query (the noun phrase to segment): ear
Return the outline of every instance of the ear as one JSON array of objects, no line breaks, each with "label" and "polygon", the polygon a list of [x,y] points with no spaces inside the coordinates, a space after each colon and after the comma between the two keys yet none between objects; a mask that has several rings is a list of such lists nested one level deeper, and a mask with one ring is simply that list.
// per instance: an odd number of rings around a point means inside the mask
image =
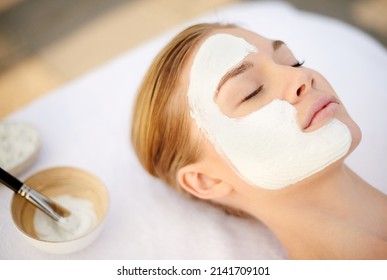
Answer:
[{"label": "ear", "polygon": [[213,177],[207,173],[202,172],[199,164],[190,164],[180,169],[177,174],[179,183],[186,191],[199,198],[204,199],[214,199],[222,197],[227,195],[233,191],[233,187],[220,178]]}]

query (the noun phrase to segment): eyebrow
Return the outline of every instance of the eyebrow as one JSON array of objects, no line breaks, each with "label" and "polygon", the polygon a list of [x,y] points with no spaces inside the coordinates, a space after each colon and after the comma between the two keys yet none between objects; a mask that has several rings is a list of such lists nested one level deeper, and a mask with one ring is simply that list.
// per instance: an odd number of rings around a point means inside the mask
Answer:
[{"label": "eyebrow", "polygon": [[272,47],[274,52],[275,51],[279,49],[282,45],[286,45],[283,41],[279,40],[275,40],[272,42]]},{"label": "eyebrow", "polygon": [[[217,94],[222,86],[230,79],[245,72],[247,70],[253,67],[253,65],[251,62],[245,61],[242,64],[235,68],[230,71],[224,75],[219,84],[217,88]],[[273,39],[272,44],[273,51],[276,51],[282,46],[287,44],[280,40],[274,40]]]},{"label": "eyebrow", "polygon": [[247,70],[253,67],[253,63],[246,61],[245,60],[242,64],[235,68],[230,71],[224,75],[219,84],[217,88],[217,91],[230,79],[245,72]]}]

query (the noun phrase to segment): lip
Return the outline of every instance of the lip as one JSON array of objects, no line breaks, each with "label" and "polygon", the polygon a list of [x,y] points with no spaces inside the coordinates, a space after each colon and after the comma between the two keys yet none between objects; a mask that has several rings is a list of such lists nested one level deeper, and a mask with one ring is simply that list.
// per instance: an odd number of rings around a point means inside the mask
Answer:
[{"label": "lip", "polygon": [[[304,129],[308,128],[313,124],[316,119],[321,119],[326,117],[330,117],[336,110],[339,104],[339,101],[333,96],[323,96],[314,103],[308,113],[304,123]],[[327,110],[330,109],[329,111]]]}]

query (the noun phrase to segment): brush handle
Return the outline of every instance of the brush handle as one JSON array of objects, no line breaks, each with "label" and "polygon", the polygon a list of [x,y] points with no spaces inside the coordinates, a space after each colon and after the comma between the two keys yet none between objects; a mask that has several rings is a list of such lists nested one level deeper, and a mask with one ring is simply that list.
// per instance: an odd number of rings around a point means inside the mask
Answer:
[{"label": "brush handle", "polygon": [[23,183],[13,176],[4,170],[0,167],[0,182],[6,186],[10,188],[15,192],[18,193],[21,188],[23,185]]},{"label": "brush handle", "polygon": [[69,216],[70,212],[47,197],[23,183],[0,167],[0,182],[10,188],[28,201],[30,202],[49,216],[56,221],[63,221],[63,218]]}]

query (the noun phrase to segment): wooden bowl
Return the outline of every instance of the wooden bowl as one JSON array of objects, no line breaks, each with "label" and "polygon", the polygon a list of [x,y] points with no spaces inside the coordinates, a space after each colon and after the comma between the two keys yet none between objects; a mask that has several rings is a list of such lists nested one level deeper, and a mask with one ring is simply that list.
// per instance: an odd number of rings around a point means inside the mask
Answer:
[{"label": "wooden bowl", "polygon": [[92,243],[98,235],[101,229],[109,207],[109,196],[107,190],[99,179],[87,172],[80,169],[69,167],[58,167],[41,171],[25,180],[25,184],[46,196],[51,198],[61,195],[70,195],[73,197],[88,200],[92,202],[97,218],[97,224],[82,236],[77,237],[73,240],[61,241],[46,241],[39,238],[35,230],[34,223],[34,219],[35,211],[40,211],[25,199],[16,194],[13,196],[11,206],[12,218],[19,232],[34,246],[45,251],[62,254],[71,253],[83,249]]}]

